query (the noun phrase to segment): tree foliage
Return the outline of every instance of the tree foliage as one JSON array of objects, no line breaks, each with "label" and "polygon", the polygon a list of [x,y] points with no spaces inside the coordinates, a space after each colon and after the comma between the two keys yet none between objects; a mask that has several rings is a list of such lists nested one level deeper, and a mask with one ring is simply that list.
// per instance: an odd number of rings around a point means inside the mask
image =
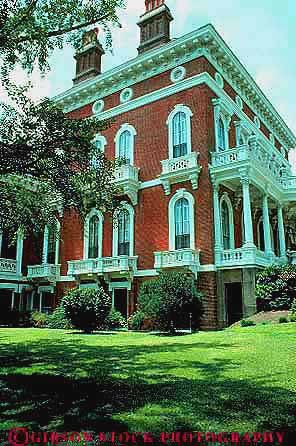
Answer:
[{"label": "tree foliage", "polygon": [[196,326],[202,313],[202,295],[197,289],[193,277],[181,272],[163,272],[157,279],[146,281],[141,286],[138,298],[138,304],[137,308],[141,314],[144,313],[146,317],[156,321],[160,327],[169,330],[173,330],[181,319],[182,314],[187,314],[187,328],[189,325],[189,314],[192,313],[193,321]]},{"label": "tree foliage", "polygon": [[288,310],[291,308],[293,301],[296,297],[296,265],[291,265],[288,264],[284,265],[272,265],[267,267],[257,275],[256,292],[258,310],[268,311],[275,310]]},{"label": "tree foliage", "polygon": [[71,43],[76,49],[80,45],[82,33],[88,26],[99,24],[105,33],[106,39],[106,47],[111,46],[111,26],[119,26],[118,9],[124,7],[124,0],[1,0],[0,5],[0,57],[2,61],[2,78],[8,80],[9,72],[19,63],[26,71],[31,72],[37,63],[42,73],[49,69],[48,58],[55,49],[62,49],[66,43]]},{"label": "tree foliage", "polygon": [[[4,106],[0,118],[0,177],[1,185],[0,206],[0,228],[14,234],[20,227],[25,232],[37,232],[42,231],[45,225],[53,223],[58,211],[76,209],[83,218],[94,207],[106,212],[111,212],[117,204],[116,198],[118,191],[114,183],[114,171],[116,167],[116,162],[108,159],[101,152],[97,150],[93,142],[94,132],[108,128],[110,123],[99,121],[94,118],[90,120],[75,120],[68,117],[52,102],[46,99],[37,105],[16,90],[14,98],[18,107]],[[96,163],[91,162],[95,157]]]}]

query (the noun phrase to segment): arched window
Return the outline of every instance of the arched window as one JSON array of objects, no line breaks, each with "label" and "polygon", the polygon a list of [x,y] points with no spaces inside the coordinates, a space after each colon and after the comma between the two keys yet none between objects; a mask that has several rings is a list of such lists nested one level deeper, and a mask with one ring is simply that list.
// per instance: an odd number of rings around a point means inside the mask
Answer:
[{"label": "arched window", "polygon": [[233,209],[231,201],[227,193],[224,193],[221,198],[220,203],[220,207],[221,229],[223,246],[224,250],[235,249],[234,232],[234,224]]},{"label": "arched window", "polygon": [[89,239],[88,254],[88,258],[92,259],[100,257],[99,256],[99,219],[97,215],[95,215],[90,218],[89,223]]},{"label": "arched window", "polygon": [[134,151],[136,131],[135,128],[128,124],[123,124],[117,134],[115,138],[115,142],[116,158],[121,158],[125,160],[126,164],[133,165],[134,163]]},{"label": "arched window", "polygon": [[60,224],[57,220],[52,226],[45,226],[43,245],[43,264],[59,264],[59,253],[60,231]]},{"label": "arched window", "polygon": [[191,132],[191,117],[193,116],[192,112],[189,107],[180,104],[175,106],[175,107],[169,116],[167,122],[169,133],[169,158],[176,158],[187,155],[192,152],[191,139],[192,141]]},{"label": "arched window", "polygon": [[130,216],[129,212],[125,209],[124,209],[119,213],[118,218],[118,255],[129,255],[130,251],[130,242],[131,244],[130,235]]},{"label": "arched window", "polygon": [[191,193],[188,192],[184,189],[179,189],[171,199],[169,203],[169,249],[172,251],[180,249],[186,249],[188,248],[195,249],[195,240],[194,217],[194,199]]},{"label": "arched window", "polygon": [[179,249],[190,248],[190,225],[189,208],[189,204],[187,198],[181,198],[176,202],[175,207],[175,246],[177,250]]},{"label": "arched window", "polygon": [[125,159],[124,160],[126,164],[130,164],[130,160],[131,158],[130,154],[131,150],[131,135],[129,131],[127,130],[120,135],[119,144],[119,157],[123,159]]},{"label": "arched window", "polygon": [[102,244],[103,222],[103,216],[101,212],[95,209],[93,209],[86,218],[84,226],[84,259],[94,259],[102,257]]},{"label": "arched window", "polygon": [[220,115],[218,123],[218,144],[219,150],[226,150],[226,136],[225,125]]},{"label": "arched window", "polygon": [[106,144],[107,144],[106,138],[99,133],[97,133],[93,141],[94,150],[91,162],[92,167],[97,168],[101,167],[100,166],[100,154],[103,153],[104,153]]},{"label": "arched window", "polygon": [[113,235],[113,256],[121,256],[123,255],[132,257],[134,254],[134,210],[132,206],[128,203],[122,203],[120,209],[116,212],[114,216]]},{"label": "arched window", "polygon": [[223,246],[225,250],[229,250],[230,248],[230,223],[228,207],[225,201],[223,201],[221,208],[222,229],[223,242]]},{"label": "arched window", "polygon": [[187,155],[188,144],[187,139],[187,127],[186,116],[184,112],[178,112],[173,119],[173,157],[175,158]]}]

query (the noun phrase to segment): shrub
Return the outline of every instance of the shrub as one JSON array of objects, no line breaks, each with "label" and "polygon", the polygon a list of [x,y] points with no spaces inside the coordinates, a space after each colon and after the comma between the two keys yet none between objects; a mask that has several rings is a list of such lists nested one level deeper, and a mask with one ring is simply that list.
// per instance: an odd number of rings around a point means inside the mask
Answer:
[{"label": "shrub", "polygon": [[46,314],[39,312],[36,311],[31,314],[31,316],[33,327],[38,328],[44,328],[46,325],[46,321],[47,317]]},{"label": "shrub", "polygon": [[64,308],[66,317],[74,327],[82,330],[86,333],[90,333],[94,330],[103,325],[103,324],[111,310],[111,297],[106,293],[102,287],[97,289],[87,288],[82,289],[78,288],[69,291],[67,295],[62,300],[62,305]]},{"label": "shrub", "polygon": [[296,315],[296,299],[294,299],[294,300],[291,307],[291,313],[292,315]]},{"label": "shrub", "polygon": [[51,315],[47,316],[46,321],[46,327],[50,329],[69,329],[73,328],[73,327],[70,322],[66,317],[64,307],[62,306],[58,306]]},{"label": "shrub", "polygon": [[290,317],[290,322],[296,322],[296,314],[292,314]]},{"label": "shrub", "polygon": [[103,325],[103,328],[110,329],[110,330],[115,329],[127,329],[127,322],[120,312],[115,310],[116,309],[112,309],[106,319]]},{"label": "shrub", "polygon": [[31,312],[29,311],[24,311],[15,309],[11,310],[9,309],[0,313],[0,325],[3,325],[11,327],[31,327],[33,326],[33,322],[31,316]]},{"label": "shrub", "polygon": [[178,272],[164,272],[156,279],[144,282],[141,287],[138,298],[138,310],[145,315],[145,318],[155,320],[160,328],[174,332],[177,325],[183,323],[185,319],[188,327],[189,325],[189,313],[193,314],[193,326],[198,326],[199,320],[202,313],[201,293],[196,288],[194,279],[186,274]]},{"label": "shrub", "polygon": [[246,320],[242,319],[240,323],[241,327],[245,327],[256,326],[256,323],[254,321],[250,320]]},{"label": "shrub", "polygon": [[258,311],[286,310],[292,309],[291,308],[293,301],[296,297],[296,265],[273,265],[266,268],[257,275],[256,292]]},{"label": "shrub", "polygon": [[283,316],[279,318],[279,322],[280,324],[283,323],[288,323],[288,318],[284,316]]},{"label": "shrub", "polygon": [[140,330],[144,327],[143,326],[145,319],[145,314],[141,311],[138,310],[129,317],[128,322],[129,327],[133,330]]}]

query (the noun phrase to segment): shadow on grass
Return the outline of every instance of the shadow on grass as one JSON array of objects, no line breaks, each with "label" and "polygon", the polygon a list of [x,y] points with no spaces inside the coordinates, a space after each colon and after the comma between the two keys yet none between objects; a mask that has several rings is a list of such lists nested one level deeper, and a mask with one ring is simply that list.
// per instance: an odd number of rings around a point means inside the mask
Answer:
[{"label": "shadow on grass", "polygon": [[[61,341],[49,339],[31,342],[21,346],[14,344],[0,345],[1,366],[6,369],[0,376],[1,426],[9,425],[26,426],[33,430],[77,431],[82,430],[100,432],[151,431],[157,434],[163,431],[202,431],[210,425],[223,427],[231,425],[235,431],[237,426],[247,426],[251,421],[258,431],[284,431],[293,435],[296,429],[296,397],[294,392],[268,385],[268,377],[263,376],[254,381],[242,380],[221,376],[225,372],[241,365],[227,358],[208,363],[202,362],[193,355],[179,363],[178,352],[190,351],[194,347],[209,349],[232,349],[236,346],[231,343],[219,344],[194,342],[178,344],[172,343],[157,345],[136,345],[92,346],[76,341]],[[193,371],[191,376],[185,378],[176,376],[176,367]],[[174,353],[174,359],[158,361],[156,353]]]}]

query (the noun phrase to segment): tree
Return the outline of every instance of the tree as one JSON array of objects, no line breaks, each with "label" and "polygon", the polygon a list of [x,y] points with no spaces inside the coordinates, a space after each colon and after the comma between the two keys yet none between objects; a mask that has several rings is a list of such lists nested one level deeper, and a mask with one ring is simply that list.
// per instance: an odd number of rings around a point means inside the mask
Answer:
[{"label": "tree", "polygon": [[42,231],[45,225],[53,224],[58,211],[63,212],[73,209],[79,212],[82,218],[94,207],[100,209],[104,212],[111,212],[117,205],[117,199],[118,191],[114,183],[114,171],[117,165],[115,161],[109,160],[101,152],[96,150],[93,140],[95,129],[106,129],[111,123],[101,122],[96,119],[88,120],[76,120],[68,118],[55,104],[47,99],[37,105],[21,94],[17,96],[17,88],[14,97],[20,106],[18,111],[6,105],[0,117],[0,178],[1,184],[0,207],[0,228],[7,231],[12,235],[20,228],[26,233],[31,232],[36,233]]},{"label": "tree", "polygon": [[140,313],[144,313],[146,317],[156,321],[161,328],[174,332],[178,321],[182,321],[182,316],[187,315],[187,326],[189,326],[189,315],[192,314],[194,326],[196,326],[202,313],[202,295],[197,289],[193,277],[181,272],[164,272],[156,279],[147,281],[143,283],[140,289],[137,308]]},{"label": "tree", "polygon": [[104,323],[110,313],[112,302],[111,298],[101,286],[97,290],[89,288],[77,288],[70,291],[68,293],[62,300],[62,305],[65,311],[65,315],[74,327],[82,330],[86,333],[90,333],[96,329]]},{"label": "tree", "polygon": [[296,265],[284,264],[286,265],[272,265],[267,267],[257,275],[257,281],[255,290],[257,299],[257,307],[259,311],[290,310],[292,306],[294,299],[296,299]]},{"label": "tree", "polygon": [[[18,88],[11,84],[9,74],[18,63],[30,74],[37,63],[42,73],[49,69],[48,57],[56,49],[61,49],[68,42],[78,49],[83,32],[91,25],[99,24],[105,32],[107,46],[111,46],[111,26],[119,25],[117,10],[125,5],[123,0],[3,0],[0,5],[0,51],[2,84],[7,90],[14,105],[1,104],[0,123],[0,179],[1,185],[0,212],[0,230],[7,230],[11,236],[20,228],[24,233],[42,231],[45,224],[49,225],[54,224],[57,211],[75,209],[83,217],[93,206],[105,212],[112,211],[117,203],[116,196],[118,192],[113,182],[116,163],[106,159],[104,155],[96,151],[93,142],[94,134],[107,128],[111,123],[100,122],[96,119],[75,121],[69,118],[54,103],[47,99],[36,105],[25,95],[25,88]],[[90,163],[95,156],[96,162]]]},{"label": "tree", "polygon": [[37,63],[42,73],[49,69],[48,58],[55,49],[62,49],[65,44],[70,43],[77,49],[81,42],[81,36],[88,26],[99,24],[105,32],[106,38],[106,45],[110,47],[112,42],[111,31],[111,26],[120,26],[117,14],[118,9],[124,7],[124,0],[2,0],[0,4],[0,59],[2,59],[2,78],[8,80],[8,73],[19,63],[26,71],[31,72]]}]

